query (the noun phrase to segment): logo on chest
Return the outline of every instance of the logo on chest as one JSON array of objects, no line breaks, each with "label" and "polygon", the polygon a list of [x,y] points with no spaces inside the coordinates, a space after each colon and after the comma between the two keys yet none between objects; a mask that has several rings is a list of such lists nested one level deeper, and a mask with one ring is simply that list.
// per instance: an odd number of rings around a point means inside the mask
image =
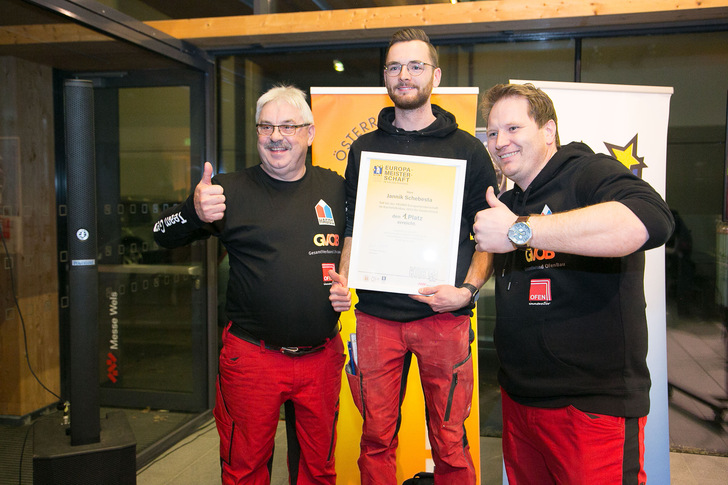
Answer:
[{"label": "logo on chest", "polygon": [[319,225],[324,225],[335,226],[334,216],[331,207],[322,199],[315,205],[315,210]]},{"label": "logo on chest", "polygon": [[529,296],[529,305],[549,305],[552,299],[551,292],[551,279],[532,279],[530,283]]},{"label": "logo on chest", "polygon": [[322,269],[323,283],[326,285],[331,285],[333,281],[329,274],[330,269],[331,270],[335,271],[335,264],[333,263],[322,263]]}]

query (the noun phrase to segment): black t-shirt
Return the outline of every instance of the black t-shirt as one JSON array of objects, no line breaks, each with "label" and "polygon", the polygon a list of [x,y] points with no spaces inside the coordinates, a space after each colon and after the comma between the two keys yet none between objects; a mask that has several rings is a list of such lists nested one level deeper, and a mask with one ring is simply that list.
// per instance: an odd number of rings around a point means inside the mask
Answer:
[{"label": "black t-shirt", "polygon": [[226,314],[236,327],[267,344],[281,346],[309,346],[321,344],[335,329],[340,314],[334,311],[328,298],[331,283],[328,277],[328,269],[338,269],[345,224],[345,192],[343,179],[333,171],[317,167],[308,167],[303,179],[292,182],[276,180],[267,175],[259,165],[239,172],[218,175],[212,180],[224,188],[226,210],[224,219],[211,224],[201,224],[194,211],[192,196],[183,204],[163,213],[162,220],[178,212],[185,223],[177,222],[165,227],[163,232],[155,225],[155,236],[159,244],[170,247],[213,235],[219,237],[229,253],[230,275],[227,292]]}]

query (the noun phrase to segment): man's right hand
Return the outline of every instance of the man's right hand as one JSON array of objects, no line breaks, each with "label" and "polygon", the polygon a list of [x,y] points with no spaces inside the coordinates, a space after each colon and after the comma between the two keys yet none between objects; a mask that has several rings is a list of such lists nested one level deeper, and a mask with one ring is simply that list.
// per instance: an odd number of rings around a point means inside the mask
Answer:
[{"label": "man's right hand", "polygon": [[196,187],[194,193],[194,204],[197,215],[201,221],[208,223],[222,219],[226,210],[225,197],[223,194],[223,186],[212,184],[211,180],[213,173],[213,168],[210,162],[206,162],[204,166],[204,170],[202,178]]}]

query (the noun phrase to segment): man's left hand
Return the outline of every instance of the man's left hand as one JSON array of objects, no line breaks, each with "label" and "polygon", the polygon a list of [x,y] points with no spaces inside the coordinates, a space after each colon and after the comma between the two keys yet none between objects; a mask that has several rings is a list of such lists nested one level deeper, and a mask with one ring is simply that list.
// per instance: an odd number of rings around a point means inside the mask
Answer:
[{"label": "man's left hand", "polygon": [[488,187],[486,194],[486,199],[490,207],[481,211],[476,214],[473,229],[474,237],[477,251],[493,253],[506,253],[514,250],[514,247],[508,238],[507,234],[510,227],[516,221],[517,217],[506,205],[501,202],[495,194],[492,187]]},{"label": "man's left hand", "polygon": [[440,285],[432,287],[424,287],[419,290],[420,295],[409,295],[412,299],[429,305],[433,311],[440,313],[456,311],[468,305],[471,297],[471,292],[466,288],[457,288],[451,285]]}]

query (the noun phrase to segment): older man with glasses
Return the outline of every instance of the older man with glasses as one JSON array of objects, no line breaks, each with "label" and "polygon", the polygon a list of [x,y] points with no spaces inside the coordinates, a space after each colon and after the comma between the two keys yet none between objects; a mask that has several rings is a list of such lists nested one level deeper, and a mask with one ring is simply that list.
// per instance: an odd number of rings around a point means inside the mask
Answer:
[{"label": "older man with glasses", "polygon": [[362,484],[396,485],[396,450],[401,408],[411,355],[416,355],[425,399],[427,424],[434,463],[435,483],[465,485],[477,483],[464,425],[470,411],[473,389],[473,366],[470,354],[471,329],[470,318],[478,291],[490,273],[491,257],[486,253],[477,253],[470,236],[475,214],[486,207],[485,189],[497,185],[494,170],[483,144],[473,136],[459,129],[454,116],[431,102],[430,95],[441,79],[436,50],[421,29],[403,29],[392,36],[384,68],[384,81],[394,105],[380,111],[377,129],[358,138],[351,146],[346,171],[347,197],[347,227],[341,262],[341,274],[335,274],[331,298],[335,308],[344,312],[352,304],[347,284],[361,153],[365,151],[467,160],[462,213],[460,217],[459,243],[455,286],[443,285],[422,288],[419,295],[413,295],[357,290],[359,301],[356,306],[358,362],[364,418],[359,463]]},{"label": "older man with glasses", "polygon": [[339,246],[345,226],[345,181],[333,171],[305,165],[306,155],[315,133],[313,116],[302,91],[290,86],[277,86],[258,98],[256,117],[257,143],[261,164],[238,172],[212,176],[212,165],[206,162],[202,179],[185,202],[164,212],[154,228],[156,241],[164,247],[176,247],[214,235],[220,239],[230,255],[230,277],[227,290],[226,312],[229,323],[223,332],[214,414],[220,438],[222,484],[270,484],[270,463],[281,405],[286,404],[289,431],[295,428],[295,439],[288,439],[300,448],[300,460],[289,454],[290,483],[335,485],[334,449],[344,351],[338,325],[339,314],[329,302],[330,270],[334,270],[341,253]]}]

